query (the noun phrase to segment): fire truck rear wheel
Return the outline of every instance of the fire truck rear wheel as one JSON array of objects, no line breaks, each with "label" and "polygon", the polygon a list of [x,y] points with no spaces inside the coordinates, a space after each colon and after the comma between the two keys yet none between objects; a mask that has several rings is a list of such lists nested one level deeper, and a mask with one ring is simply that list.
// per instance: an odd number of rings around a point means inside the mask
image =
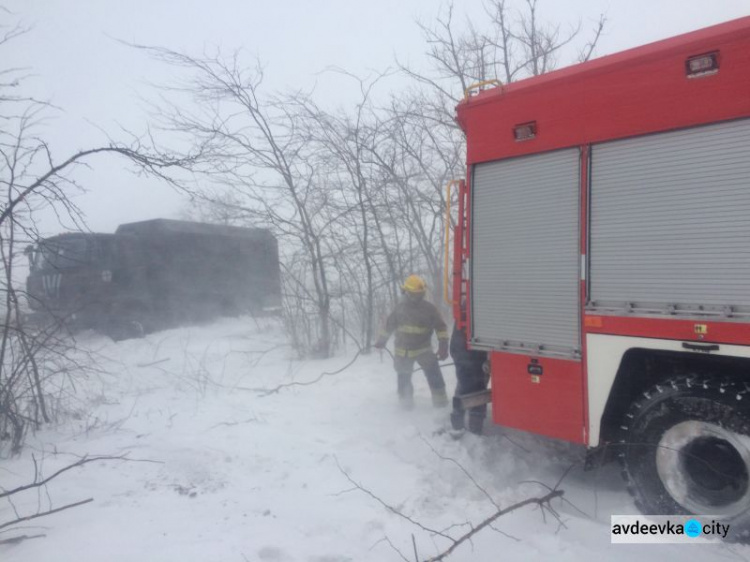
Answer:
[{"label": "fire truck rear wheel", "polygon": [[750,396],[749,387],[745,382],[684,376],[670,379],[647,390],[630,408],[623,423],[620,456],[625,480],[638,508],[645,514],[660,514],[709,515],[718,520],[731,523],[731,532],[735,540],[747,541],[750,536]]}]

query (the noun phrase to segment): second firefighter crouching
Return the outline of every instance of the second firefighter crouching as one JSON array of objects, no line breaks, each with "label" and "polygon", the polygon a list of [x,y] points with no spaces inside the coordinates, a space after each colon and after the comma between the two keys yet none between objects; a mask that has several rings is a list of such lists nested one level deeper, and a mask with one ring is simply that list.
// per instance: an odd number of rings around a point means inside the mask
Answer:
[{"label": "second firefighter crouching", "polygon": [[[425,299],[426,283],[418,276],[412,275],[407,278],[402,287],[404,297],[395,309],[388,317],[384,328],[375,344],[375,348],[383,348],[391,334],[395,332],[394,367],[397,374],[397,389],[401,405],[410,409],[413,405],[413,395],[412,374],[415,361],[422,368],[431,391],[433,404],[437,407],[448,406],[448,400],[443,377],[438,361],[448,358],[448,336],[447,327],[435,305]],[[437,356],[432,348],[432,335],[434,331],[437,335],[439,346]]]}]

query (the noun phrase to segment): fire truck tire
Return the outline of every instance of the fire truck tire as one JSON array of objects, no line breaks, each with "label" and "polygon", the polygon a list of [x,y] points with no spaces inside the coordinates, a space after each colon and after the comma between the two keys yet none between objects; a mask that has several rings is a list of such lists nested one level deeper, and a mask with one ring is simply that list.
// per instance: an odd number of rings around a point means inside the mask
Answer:
[{"label": "fire truck tire", "polygon": [[731,534],[734,539],[746,542],[750,536],[750,391],[746,382],[685,376],[670,379],[643,392],[631,406],[624,419],[620,455],[623,476],[638,508],[645,514],[708,515],[715,519],[731,523]]}]

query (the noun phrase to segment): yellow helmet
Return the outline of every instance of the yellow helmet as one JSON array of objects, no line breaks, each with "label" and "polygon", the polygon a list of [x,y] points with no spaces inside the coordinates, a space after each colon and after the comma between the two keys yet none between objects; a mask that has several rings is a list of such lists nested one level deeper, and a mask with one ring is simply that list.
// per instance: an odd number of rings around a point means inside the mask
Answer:
[{"label": "yellow helmet", "polygon": [[407,277],[403,285],[402,284],[402,289],[408,293],[417,293],[415,294],[425,293],[427,286],[424,280],[420,276],[416,275],[411,275]]}]

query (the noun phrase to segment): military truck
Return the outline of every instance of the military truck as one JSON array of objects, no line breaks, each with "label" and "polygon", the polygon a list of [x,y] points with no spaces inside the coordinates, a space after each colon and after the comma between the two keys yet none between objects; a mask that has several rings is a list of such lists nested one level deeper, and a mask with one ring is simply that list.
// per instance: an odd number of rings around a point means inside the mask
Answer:
[{"label": "military truck", "polygon": [[120,225],[114,234],[94,233],[66,233],[44,239],[27,249],[30,271],[27,281],[27,296],[30,307],[36,317],[50,317],[76,328],[92,328],[105,333],[116,339],[123,339],[181,324],[207,320],[214,317],[249,313],[256,314],[278,310],[281,304],[280,271],[277,240],[268,230],[217,225],[165,219],[156,219]]}]

